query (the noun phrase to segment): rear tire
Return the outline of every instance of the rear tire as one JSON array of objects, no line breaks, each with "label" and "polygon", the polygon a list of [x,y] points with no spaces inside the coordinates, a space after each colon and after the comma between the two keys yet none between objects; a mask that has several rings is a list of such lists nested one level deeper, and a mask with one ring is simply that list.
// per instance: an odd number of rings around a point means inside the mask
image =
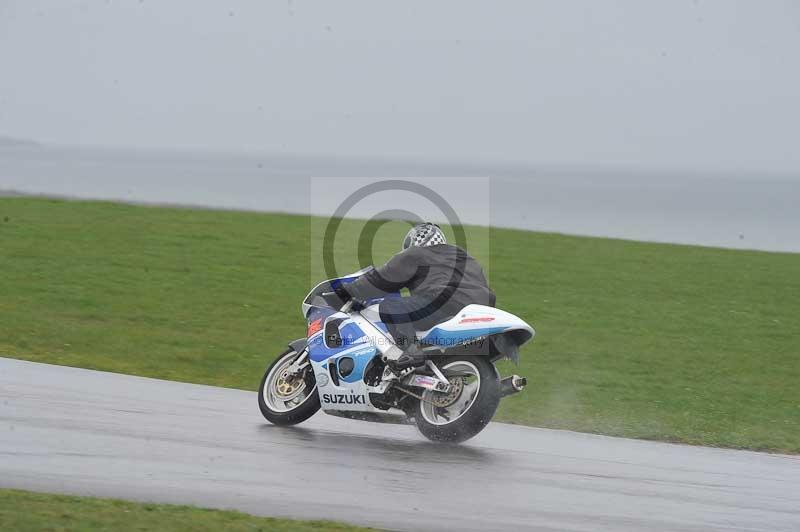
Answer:
[{"label": "rear tire", "polygon": [[[446,376],[451,372],[474,374],[471,385],[464,383],[460,394],[451,407],[435,407],[430,402],[434,395],[442,393],[426,390],[422,396],[423,400],[419,401],[414,416],[419,430],[427,438],[433,441],[459,443],[470,439],[483,430],[493,417],[500,402],[500,380],[496,369],[490,360],[484,356],[457,355],[440,357],[434,361]],[[446,413],[453,421],[447,421]],[[450,378],[452,384],[457,377]],[[456,409],[449,413],[448,409]]]},{"label": "rear tire", "polygon": [[[303,380],[304,387],[296,389],[297,397],[288,401],[283,401],[278,386],[280,378],[279,373],[298,356],[298,352],[291,348],[284,352],[267,368],[259,386],[258,401],[262,415],[273,424],[284,426],[298,424],[308,419],[320,409],[320,401],[313,372],[309,368]],[[292,397],[291,393],[285,397]]]}]

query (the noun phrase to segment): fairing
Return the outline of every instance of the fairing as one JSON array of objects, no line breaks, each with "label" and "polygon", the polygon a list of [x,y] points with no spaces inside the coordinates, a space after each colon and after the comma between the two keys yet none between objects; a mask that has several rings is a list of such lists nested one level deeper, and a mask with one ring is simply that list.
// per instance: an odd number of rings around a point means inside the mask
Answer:
[{"label": "fairing", "polygon": [[435,326],[427,331],[417,333],[418,338],[422,343],[439,347],[443,350],[454,346],[466,344],[493,335],[513,331],[521,331],[516,335],[520,338],[519,344],[526,342],[534,336],[535,332],[531,326],[513,314],[491,307],[473,304],[467,306],[458,314],[449,320]]},{"label": "fairing", "polygon": [[[309,358],[314,371],[323,411],[385,412],[372,404],[369,397],[370,387],[364,382],[364,374],[373,358],[381,356],[375,345],[386,341],[386,327],[379,319],[376,304],[363,310],[361,315],[352,315],[325,308],[311,308],[308,317],[311,334],[308,338]],[[445,351],[449,348],[470,343],[486,337],[516,331],[514,343],[517,347],[534,336],[532,327],[514,315],[495,308],[478,305],[469,305],[453,318],[419,334],[422,342]],[[337,329],[341,339],[341,344],[329,345],[325,338],[325,324],[334,320],[338,323]],[[353,362],[353,371],[345,376],[340,373],[340,363],[345,358],[351,358]],[[366,330],[355,321],[366,322],[361,316],[376,326],[378,330]],[[312,328],[311,323],[320,322]]]}]

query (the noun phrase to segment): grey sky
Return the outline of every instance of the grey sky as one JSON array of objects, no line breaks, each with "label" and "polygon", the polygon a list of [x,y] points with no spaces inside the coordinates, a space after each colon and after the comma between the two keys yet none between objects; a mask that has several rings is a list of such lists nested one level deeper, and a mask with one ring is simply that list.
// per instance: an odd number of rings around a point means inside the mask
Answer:
[{"label": "grey sky", "polygon": [[410,157],[441,160],[625,166],[666,169],[785,172],[800,173],[800,1],[695,1],[401,2],[142,1],[0,0],[0,134],[64,143],[275,151],[279,152]]}]

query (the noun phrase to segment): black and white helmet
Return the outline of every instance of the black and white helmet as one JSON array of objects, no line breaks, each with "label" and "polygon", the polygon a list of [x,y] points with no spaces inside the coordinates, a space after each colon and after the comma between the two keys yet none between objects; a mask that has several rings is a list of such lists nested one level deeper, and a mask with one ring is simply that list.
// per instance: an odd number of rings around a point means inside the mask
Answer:
[{"label": "black and white helmet", "polygon": [[403,242],[402,249],[405,250],[412,246],[417,246],[421,247],[430,246],[447,243],[445,235],[438,225],[431,223],[423,223],[415,226],[407,233]]}]

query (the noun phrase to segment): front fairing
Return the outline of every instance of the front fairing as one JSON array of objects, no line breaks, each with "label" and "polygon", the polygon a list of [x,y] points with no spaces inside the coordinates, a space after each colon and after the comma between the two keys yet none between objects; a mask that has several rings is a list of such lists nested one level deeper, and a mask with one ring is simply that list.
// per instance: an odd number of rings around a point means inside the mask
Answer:
[{"label": "front fairing", "polygon": [[[383,411],[373,405],[370,399],[370,388],[365,379],[365,375],[373,359],[380,356],[376,338],[362,328],[352,319],[352,315],[327,308],[312,307],[309,312],[308,352],[311,365],[315,375],[321,406],[324,411],[377,412]],[[325,340],[328,333],[338,334],[338,341]],[[345,370],[342,365],[346,363],[349,367]]]},{"label": "front fairing", "polygon": [[304,316],[308,318],[311,310],[315,308],[331,308],[327,301],[322,297],[322,293],[331,292],[337,287],[343,284],[347,284],[352,282],[375,268],[373,266],[369,266],[356,272],[340,277],[326,280],[315,286],[308,294],[304,300],[301,307]]},{"label": "front fairing", "polygon": [[[354,273],[344,276],[327,280],[320,283],[307,295],[302,304],[301,308],[304,316],[310,321],[310,313],[315,309],[323,309],[338,310],[331,307],[328,301],[321,295],[335,290],[334,289],[342,285],[351,283],[373,270],[374,266],[369,266]],[[369,306],[378,303],[384,298],[380,297],[361,302],[366,306]],[[383,295],[386,297],[400,297],[399,291]]]}]

